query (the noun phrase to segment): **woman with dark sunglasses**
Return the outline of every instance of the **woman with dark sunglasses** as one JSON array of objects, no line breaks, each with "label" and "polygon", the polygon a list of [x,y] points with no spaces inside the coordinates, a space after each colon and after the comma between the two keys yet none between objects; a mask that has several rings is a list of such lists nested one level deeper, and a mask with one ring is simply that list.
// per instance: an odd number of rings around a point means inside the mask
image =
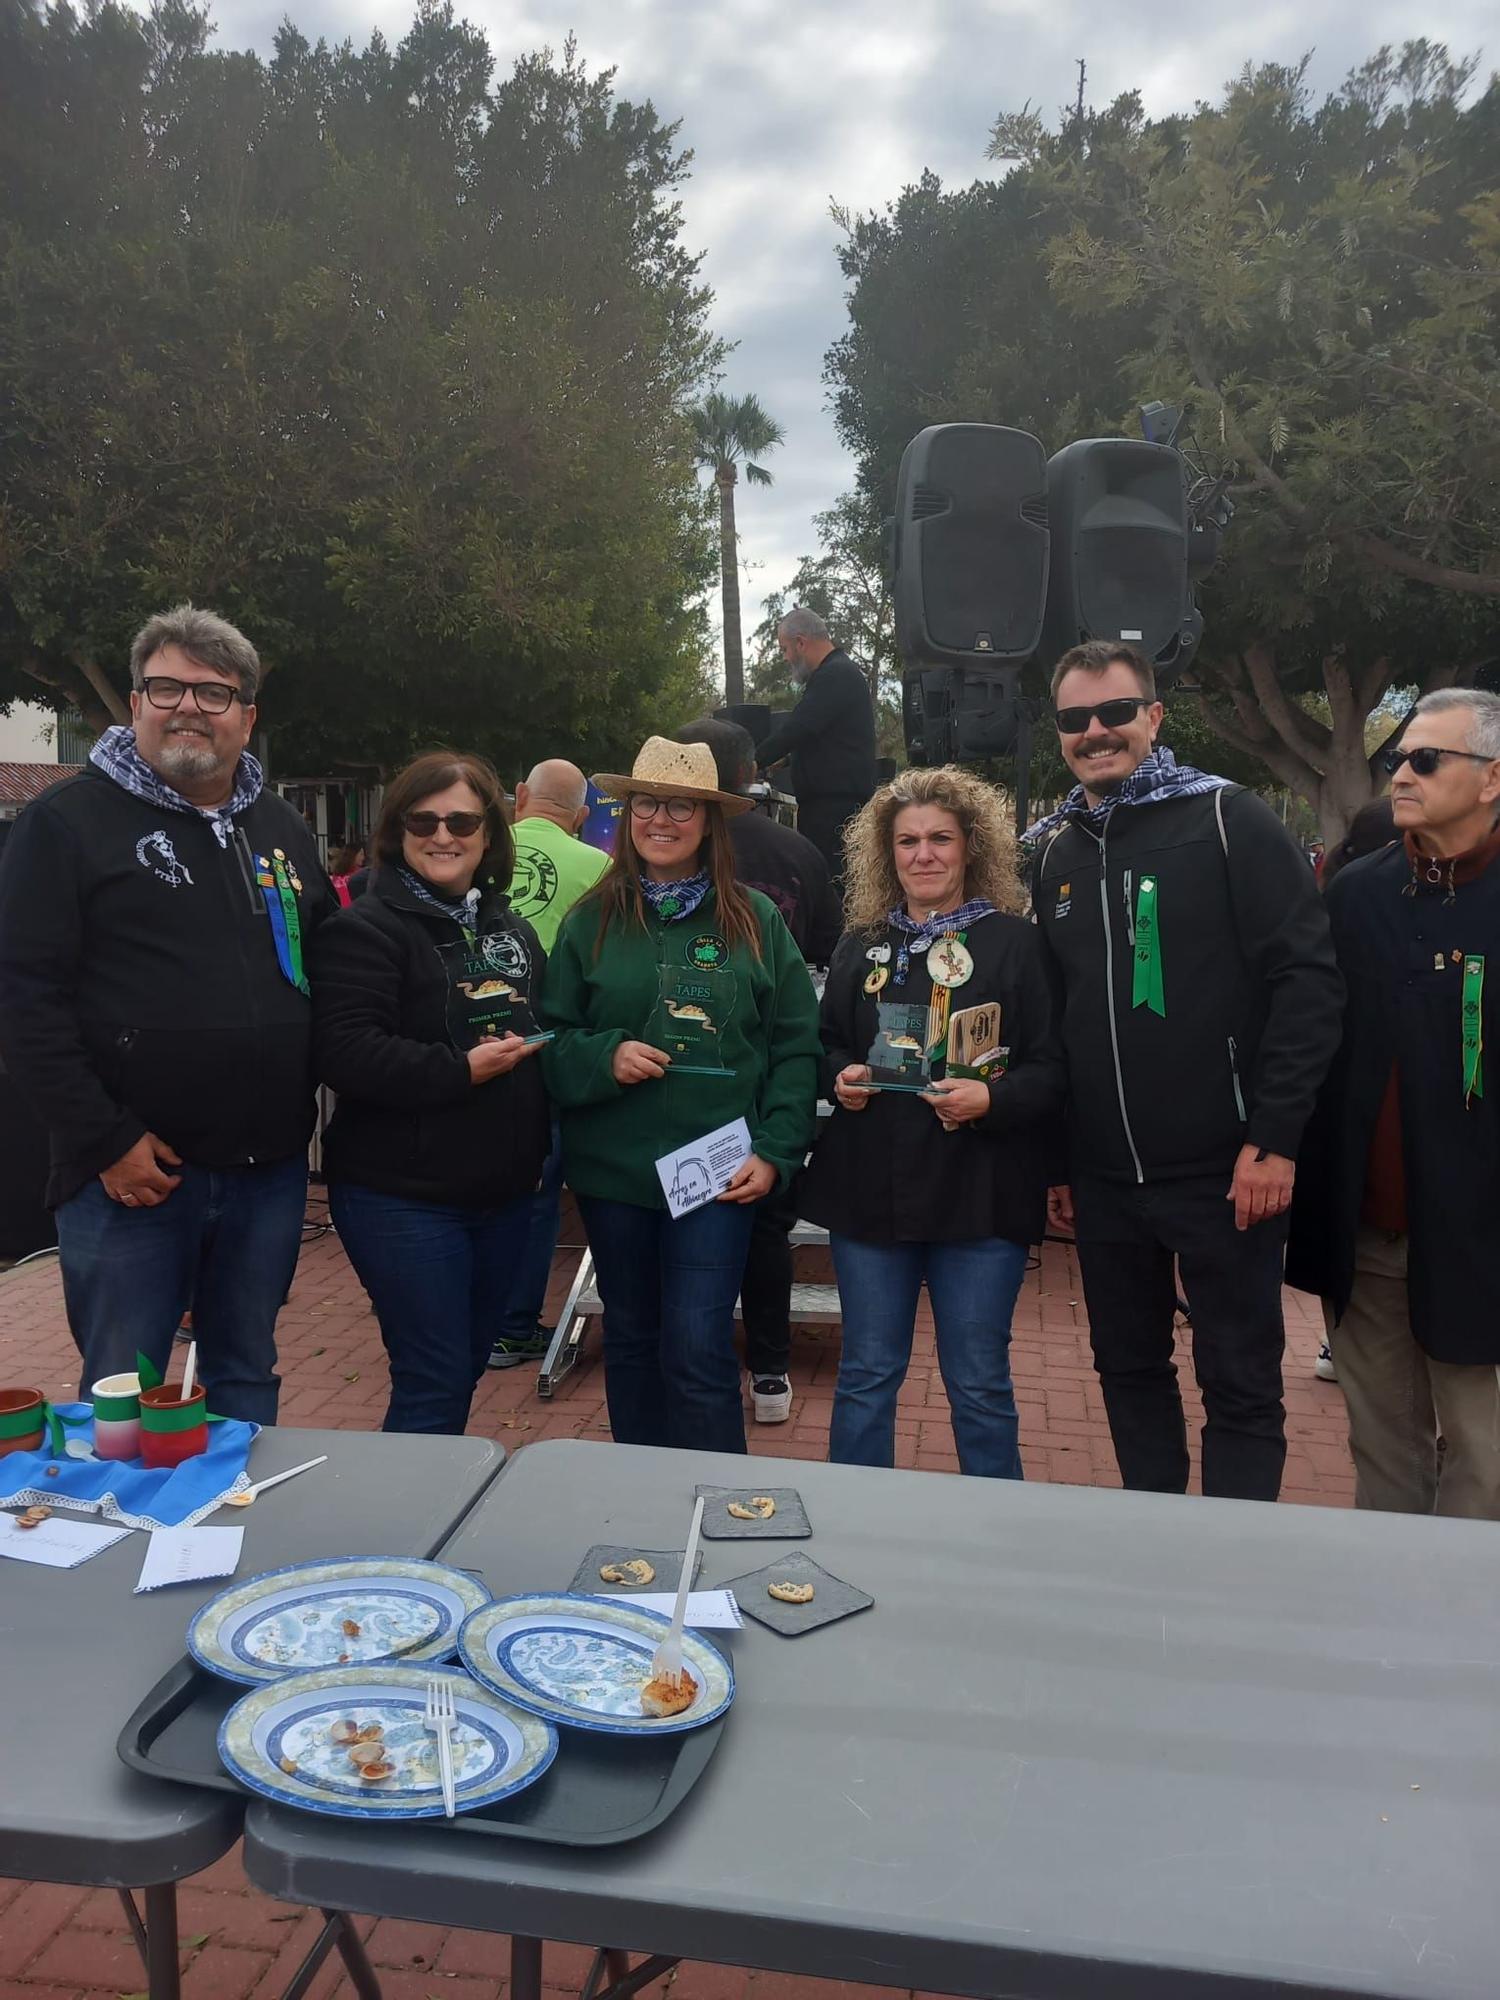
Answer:
[{"label": "woman with dark sunglasses", "polygon": [[385,1430],[459,1434],[465,1429],[473,1394],[504,1318],[514,1266],[525,1246],[530,1205],[550,1143],[550,1120],[537,1052],[542,1044],[532,1007],[545,962],[534,931],[508,907],[513,850],[499,778],[480,758],[436,751],[411,764],[388,785],[374,840],[369,891],[319,932],[311,967],[319,1076],[339,1097],[323,1150],[331,1217],[376,1312],[392,1373]]},{"label": "woman with dark sunglasses", "polygon": [[[560,1109],[564,1169],[585,1223],[603,1300],[606,1394],[612,1433],[617,1441],[743,1453],[745,1442],[733,1319],[757,1201],[791,1181],[814,1135],[818,1048],[817,1001],[805,964],[774,904],[736,882],[725,816],[751,808],[751,800],[721,790],[708,746],[650,738],[630,773],[596,776],[598,788],[624,803],[612,866],[564,920],[548,968],[543,1019],[557,1034],[544,1055],[549,1086]],[[673,1219],[656,1164],[741,1118],[748,1125],[751,1154],[716,1193],[710,1149],[683,1164],[682,1181],[704,1200]]]}]

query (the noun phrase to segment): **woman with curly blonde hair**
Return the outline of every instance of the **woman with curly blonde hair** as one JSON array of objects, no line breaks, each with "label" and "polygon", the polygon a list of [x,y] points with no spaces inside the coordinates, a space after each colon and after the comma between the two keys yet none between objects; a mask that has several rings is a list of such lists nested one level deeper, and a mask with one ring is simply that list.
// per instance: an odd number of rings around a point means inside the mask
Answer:
[{"label": "woman with curly blonde hair", "polygon": [[1061,1108],[1066,1075],[1036,930],[1024,920],[1014,838],[1002,796],[968,771],[948,766],[907,771],[876,792],[845,832],[848,931],[834,955],[822,1004],[821,1037],[837,1106],[803,1179],[800,1212],[829,1228],[843,1311],[843,1346],[829,1452],[834,1462],[892,1465],[897,1394],[908,1370],[919,1291],[927,1283],[962,1472],[1020,1479],[1017,1415],[1009,1370],[1010,1324],[1030,1245],[1044,1233],[1046,1188],[1045,1129]]}]

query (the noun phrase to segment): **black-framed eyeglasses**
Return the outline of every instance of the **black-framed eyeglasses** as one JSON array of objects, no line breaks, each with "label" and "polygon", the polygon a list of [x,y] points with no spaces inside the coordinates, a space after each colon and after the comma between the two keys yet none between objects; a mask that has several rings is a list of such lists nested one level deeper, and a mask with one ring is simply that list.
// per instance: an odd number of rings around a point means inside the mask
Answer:
[{"label": "black-framed eyeglasses", "polygon": [[402,815],[401,823],[405,831],[417,838],[430,838],[443,826],[453,837],[461,839],[472,837],[484,825],[485,816],[482,812],[458,811],[442,814],[429,810],[413,810]]},{"label": "black-framed eyeglasses", "polygon": [[1128,698],[1114,698],[1097,704],[1063,707],[1054,712],[1054,722],[1060,734],[1084,734],[1095,717],[1104,728],[1121,728],[1132,722],[1140,709],[1152,705],[1148,697]]},{"label": "black-framed eyeglasses", "polygon": [[1442,759],[1452,757],[1489,764],[1498,760],[1482,754],[1430,746],[1418,746],[1410,749],[1394,748],[1382,750],[1381,760],[1387,773],[1393,776],[1409,761],[1413,771],[1417,776],[1430,777],[1438,771]]},{"label": "black-framed eyeglasses", "polygon": [[651,820],[659,810],[663,810],[674,824],[684,824],[692,818],[699,801],[680,797],[661,799],[642,793],[633,793],[629,801],[629,809],[632,817],[643,822]]},{"label": "black-framed eyeglasses", "polygon": [[142,690],[151,706],[164,711],[176,710],[190,690],[198,712],[217,715],[226,713],[234,701],[244,703],[245,698],[239,690],[221,681],[196,681],[189,683],[173,677],[149,676],[142,680]]}]

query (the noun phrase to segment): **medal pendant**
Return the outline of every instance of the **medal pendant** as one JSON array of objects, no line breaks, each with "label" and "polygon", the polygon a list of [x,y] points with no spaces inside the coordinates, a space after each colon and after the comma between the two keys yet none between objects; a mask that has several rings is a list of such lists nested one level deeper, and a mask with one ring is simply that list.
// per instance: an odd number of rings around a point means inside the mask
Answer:
[{"label": "medal pendant", "polygon": [[928,955],[928,972],[933,983],[948,989],[959,988],[971,979],[975,970],[972,955],[961,939],[954,936],[942,936],[934,942]]}]

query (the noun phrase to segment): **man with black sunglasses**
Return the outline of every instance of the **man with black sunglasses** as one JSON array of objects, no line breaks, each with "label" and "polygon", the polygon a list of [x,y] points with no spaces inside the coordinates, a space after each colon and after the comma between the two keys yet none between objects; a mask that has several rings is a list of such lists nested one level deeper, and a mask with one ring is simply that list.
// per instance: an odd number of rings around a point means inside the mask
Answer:
[{"label": "man with black sunglasses", "polygon": [[1326,897],[1347,989],[1343,1044],[1319,1102],[1299,1176],[1288,1263],[1290,1281],[1324,1298],[1335,1365],[1348,1407],[1357,1507],[1500,1520],[1500,1267],[1494,1251],[1500,1192],[1500,896],[1500,695],[1451,688],[1423,698],[1385,759],[1398,843],[1341,871]]},{"label": "man with black sunglasses", "polygon": [[302,817],[267,787],[249,748],[261,667],[252,643],[217,616],[186,604],[149,620],[131,648],[131,724],[106,731],[85,769],[30,805],[15,824],[0,870],[0,1052],[50,1132],[49,1204],[55,1209],[68,1322],[82,1355],[81,1393],[106,1374],[134,1372],[139,1350],[164,1373],[175,1329],[190,1305],[211,1412],[271,1424],[278,1403],[274,1327],[300,1252],[314,1102],[305,948],[313,931],[337,906]]},{"label": "man with black sunglasses", "polygon": [[1266,803],[1217,776],[1182,766],[1156,740],[1163,716],[1150,665],[1131,644],[1098,640],[1074,648],[1059,661],[1051,686],[1062,754],[1079,782],[1061,809],[1032,828],[1034,909],[1062,1004],[1070,1089],[1068,1181],[1050,1192],[1053,1225],[1075,1229],[1094,1354],[1122,1479],[1128,1488],[1184,1493],[1190,1471],[1185,1421],[1173,1357],[1178,1268],[1191,1312],[1195,1370],[1205,1406],[1201,1484],[1206,1495],[1275,1500],[1284,1466],[1282,1270],[1287,1218],[1300,1139],[1337,1041],[1342,987],[1312,870]]}]

